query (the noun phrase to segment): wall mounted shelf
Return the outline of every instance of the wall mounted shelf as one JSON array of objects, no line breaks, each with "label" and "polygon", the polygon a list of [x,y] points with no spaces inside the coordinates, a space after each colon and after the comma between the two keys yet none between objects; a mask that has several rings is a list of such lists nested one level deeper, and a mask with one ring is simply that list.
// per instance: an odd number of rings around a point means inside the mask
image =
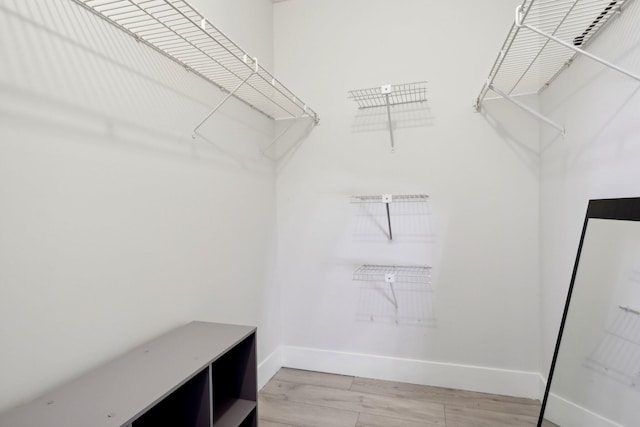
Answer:
[{"label": "wall mounted shelf", "polygon": [[520,95],[539,93],[549,86],[558,76],[565,69],[580,55],[588,57],[639,81],[640,76],[623,69],[584,50],[595,37],[631,0],[525,0],[516,10],[515,20],[502,46],[486,81],[474,104],[476,109],[480,110],[490,91],[505,99],[564,133],[564,127],[513,97]]},{"label": "wall mounted shelf", "polygon": [[360,109],[380,107],[386,107],[391,144],[391,150],[394,151],[395,147],[394,137],[391,114],[391,107],[399,105],[421,102],[426,101],[426,81],[395,85],[385,85],[378,87],[363,89],[349,91],[348,99],[353,99],[357,104]]},{"label": "wall mounted shelf", "polygon": [[398,195],[384,194],[382,195],[372,196],[368,195],[364,196],[352,196],[351,201],[353,203],[384,203],[386,208],[388,231],[388,236],[389,240],[393,240],[390,209],[389,205],[393,203],[407,203],[424,202],[428,199],[428,195],[421,194],[411,195]]},{"label": "wall mounted shelf", "polygon": [[179,0],[72,0],[108,22],[221,89],[228,94],[193,130],[194,138],[201,125],[212,116],[232,96],[240,100],[270,118],[277,120],[298,119],[308,116],[316,125],[319,120],[318,114],[309,107],[259,64],[258,59],[250,56],[194,8],[185,1]]},{"label": "wall mounted shelf", "polygon": [[431,282],[431,267],[425,266],[407,266],[385,265],[378,265],[366,264],[357,269],[353,274],[353,281],[381,282],[388,283],[393,297],[393,303],[396,309],[398,308],[398,301],[394,285],[396,283],[419,284],[429,287]]}]

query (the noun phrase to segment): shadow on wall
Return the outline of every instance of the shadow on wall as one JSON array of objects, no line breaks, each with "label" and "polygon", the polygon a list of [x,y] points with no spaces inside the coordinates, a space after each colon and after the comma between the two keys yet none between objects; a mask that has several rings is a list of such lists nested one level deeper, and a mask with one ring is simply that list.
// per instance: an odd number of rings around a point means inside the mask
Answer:
[{"label": "shadow on wall", "polygon": [[[427,101],[422,102],[396,105],[392,106],[390,111],[391,117],[391,126],[395,129],[430,126],[434,126],[434,119],[430,108]],[[362,108],[358,109],[352,125],[352,131],[355,133],[381,131],[388,131],[389,127],[388,114],[386,105],[381,107]]]},{"label": "shadow on wall", "polygon": [[38,0],[25,2],[2,0],[0,4],[0,51],[3,61],[0,71],[0,108],[6,116],[33,120],[127,143],[143,143],[147,148],[167,150],[191,157],[205,157],[211,146],[233,163],[243,162],[245,167],[254,167],[254,162],[247,164],[245,157],[249,154],[255,161],[262,157],[254,141],[261,142],[270,137],[273,129],[269,119],[258,115],[240,102],[230,105],[231,114],[219,112],[215,124],[209,124],[207,133],[226,135],[229,131],[242,135],[229,141],[209,137],[210,144],[204,145],[207,139],[191,139],[192,129],[224,95],[222,91],[210,84],[74,3],[66,0]]},{"label": "shadow on wall", "polygon": [[[509,119],[505,119],[496,106],[491,104],[494,102],[507,102],[500,100],[496,100],[483,103],[483,107],[479,113],[485,118],[487,122],[529,169],[533,173],[537,173],[539,168],[540,160],[540,154],[537,146],[534,147],[527,139],[528,135],[518,135],[507,128],[503,123],[509,123]],[[558,132],[556,135],[557,139],[562,139],[562,134]],[[506,106],[510,108],[517,108],[510,105]],[[520,129],[516,127],[516,131]],[[535,140],[537,144],[537,138]]]}]

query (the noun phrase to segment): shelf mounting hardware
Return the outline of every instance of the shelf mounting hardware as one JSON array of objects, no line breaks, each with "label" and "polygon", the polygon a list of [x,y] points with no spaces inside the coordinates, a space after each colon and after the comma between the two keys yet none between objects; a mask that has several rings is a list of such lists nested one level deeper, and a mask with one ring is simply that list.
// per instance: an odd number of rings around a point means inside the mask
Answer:
[{"label": "shelf mounting hardware", "polygon": [[393,239],[390,216],[390,209],[389,205],[393,200],[393,196],[390,194],[386,194],[382,195],[382,202],[385,203],[387,218],[388,227],[389,235],[389,240],[393,240]]},{"label": "shelf mounting hardware", "polygon": [[393,302],[396,310],[398,309],[398,303],[394,287],[394,284],[396,280],[395,273],[386,273],[385,276],[385,282],[389,284],[393,298]]}]

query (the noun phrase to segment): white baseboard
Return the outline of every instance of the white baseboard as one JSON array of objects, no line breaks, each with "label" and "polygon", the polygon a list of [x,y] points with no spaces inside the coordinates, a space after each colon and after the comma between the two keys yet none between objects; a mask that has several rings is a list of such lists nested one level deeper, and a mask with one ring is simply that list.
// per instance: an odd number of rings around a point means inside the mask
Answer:
[{"label": "white baseboard", "polygon": [[536,399],[540,399],[540,387],[541,375],[536,372],[531,372],[427,361],[362,354],[286,346],[280,347],[282,366],[286,367],[385,380],[443,387]]},{"label": "white baseboard", "polygon": [[623,427],[623,426],[597,414],[572,402],[550,393],[545,411],[545,418],[559,425],[576,426],[603,427]]},{"label": "white baseboard", "polygon": [[258,384],[258,390],[262,389],[262,388],[276,373],[283,365],[282,362],[282,352],[283,346],[279,347],[262,361],[258,366],[257,378]]},{"label": "white baseboard", "polygon": [[539,380],[539,393],[538,400],[543,401],[544,395],[546,390],[547,382],[545,377],[540,373],[538,374]]}]

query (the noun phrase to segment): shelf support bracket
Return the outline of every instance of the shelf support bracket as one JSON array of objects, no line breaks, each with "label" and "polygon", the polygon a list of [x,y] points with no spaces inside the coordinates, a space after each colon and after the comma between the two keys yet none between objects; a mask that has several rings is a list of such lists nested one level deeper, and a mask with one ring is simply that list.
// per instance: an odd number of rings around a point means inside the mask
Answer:
[{"label": "shelf support bracket", "polygon": [[562,40],[552,35],[546,33],[536,28],[524,23],[524,19],[521,5],[516,8],[515,25],[519,28],[525,28],[538,34],[563,46],[576,52],[617,71],[630,77],[640,82],[640,76],[624,69],[614,64],[588,52]]},{"label": "shelf support bracket", "polygon": [[396,280],[395,274],[393,273],[386,273],[385,276],[385,282],[389,284],[393,299],[393,304],[397,312],[398,308],[398,304],[397,297],[395,291],[394,284]]},{"label": "shelf support bracket", "polygon": [[276,136],[275,136],[267,147],[262,150],[262,154],[264,155],[279,139],[291,129],[293,128],[300,118],[301,119],[306,113],[307,115],[307,109],[306,105],[305,105],[301,114],[296,117],[292,117],[292,123],[283,130]]},{"label": "shelf support bracket", "polygon": [[[256,58],[254,58],[255,66],[254,70],[243,80],[230,92],[227,95],[223,100],[219,102],[209,114],[199,122],[199,123],[194,129],[192,133],[192,138],[195,139],[197,134],[198,129],[212,116],[245,84],[250,78],[258,72],[258,62]],[[247,60],[245,56],[245,64]]]},{"label": "shelf support bracket", "polygon": [[392,232],[390,214],[390,208],[389,206],[392,201],[393,196],[390,194],[384,194],[386,195],[382,195],[382,202],[385,203],[386,209],[387,218],[389,234],[389,240],[392,240]]},{"label": "shelf support bracket", "polygon": [[390,136],[391,148],[391,152],[395,152],[395,147],[393,129],[391,114],[391,109],[389,99],[389,94],[391,89],[390,85],[382,87],[382,91],[385,95],[387,114],[388,119]]},{"label": "shelf support bracket", "polygon": [[564,127],[535,110],[521,102],[509,95],[496,88],[492,84],[487,87],[494,92],[505,99],[509,101],[523,110],[543,121],[549,125],[555,128],[559,131],[564,135],[565,131]]}]

